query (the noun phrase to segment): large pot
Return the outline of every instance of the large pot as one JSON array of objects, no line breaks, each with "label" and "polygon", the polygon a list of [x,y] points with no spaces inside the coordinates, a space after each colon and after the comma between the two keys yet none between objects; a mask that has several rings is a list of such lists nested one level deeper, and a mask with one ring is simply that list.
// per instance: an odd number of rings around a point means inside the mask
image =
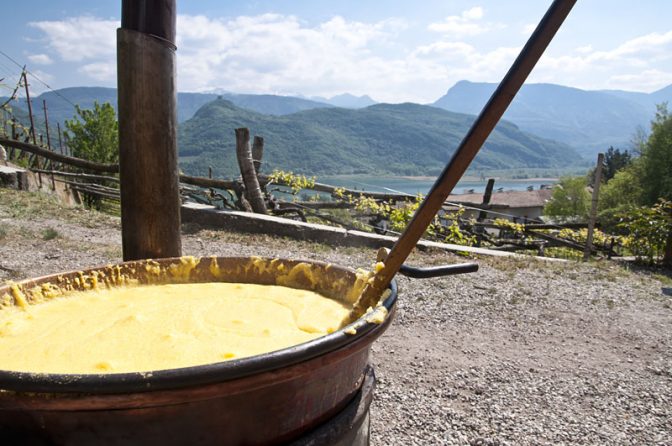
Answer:
[{"label": "large pot", "polygon": [[[73,375],[69,374],[37,374],[0,371],[0,444],[163,444],[203,444],[264,445],[281,444],[296,438],[338,413],[354,396],[362,384],[372,342],[383,333],[391,321],[396,301],[396,287],[394,283],[383,303],[390,315],[379,325],[361,318],[350,326],[323,337],[285,349],[252,357],[199,366],[139,373]],[[276,284],[312,290],[336,299],[351,301],[356,294],[352,289],[362,283],[351,270],[323,263],[259,258],[202,258],[197,265],[178,258],[153,261],[129,262],[117,265],[48,276],[19,283],[19,290],[30,299],[32,291],[47,283],[73,289],[88,289],[94,281],[118,284],[131,280],[149,283],[218,281],[263,284]],[[13,295],[9,285],[0,287],[0,297]]]}]

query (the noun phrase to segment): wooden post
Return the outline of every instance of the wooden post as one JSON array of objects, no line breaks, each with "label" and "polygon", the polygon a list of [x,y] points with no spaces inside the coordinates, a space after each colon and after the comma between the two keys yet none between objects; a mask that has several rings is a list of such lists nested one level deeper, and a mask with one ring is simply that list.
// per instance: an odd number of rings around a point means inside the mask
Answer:
[{"label": "wooden post", "polygon": [[[61,131],[59,122],[57,122],[57,131],[58,137],[59,151],[62,156],[64,153],[63,148]],[[65,170],[66,167],[62,164],[60,164],[59,167],[61,170]]]},{"label": "wooden post", "polygon": [[43,100],[43,106],[45,121],[46,132],[47,144],[48,149],[51,150],[51,145],[49,129],[48,116],[47,105],[46,100]]},{"label": "wooden post", "polygon": [[11,140],[0,137],[0,144],[5,145],[19,149],[23,154],[30,153],[36,155],[58,162],[88,170],[99,172],[110,172],[114,173],[119,172],[119,165],[115,164],[106,164],[94,162],[87,160],[58,154],[54,152],[26,142]]},{"label": "wooden post", "polygon": [[33,144],[37,145],[36,134],[35,129],[31,102],[29,92],[29,87],[26,74],[25,65],[22,73],[26,95],[27,105],[29,114],[30,124],[31,125],[30,130],[31,136],[32,134]]},{"label": "wooden post", "polygon": [[[487,183],[482,202],[482,206],[486,206],[489,205],[492,196],[492,192],[494,188],[495,180],[494,178],[490,178]],[[478,220],[476,221],[481,222],[487,218],[487,211],[484,209],[479,212]]]},{"label": "wooden post", "polygon": [[64,154],[62,140],[62,136],[61,131],[60,124],[61,123],[57,122],[57,130],[58,134],[59,150],[61,155],[63,155]]},{"label": "wooden post", "polygon": [[7,137],[7,123],[6,112],[3,108],[2,110],[2,116],[3,124],[2,128],[3,132],[3,136]]},{"label": "wooden post", "polygon": [[259,173],[264,149],[264,141],[263,137],[258,136],[254,136],[252,148],[252,156],[254,167],[255,173],[258,177]]},{"label": "wooden post", "polygon": [[67,156],[72,156],[72,152],[69,146],[69,134],[65,133],[64,135],[63,133],[64,145],[64,154]]},{"label": "wooden post", "polygon": [[[47,145],[48,150],[51,151],[52,149],[51,145],[49,128],[48,115],[47,105],[46,100],[43,99],[43,107],[45,122],[46,133]],[[46,170],[48,165],[52,171],[54,167],[50,159],[45,159],[44,167]],[[53,173],[52,175],[52,184],[53,182]]]},{"label": "wooden post", "polygon": [[604,153],[599,153],[598,155],[593,187],[591,203],[591,207],[588,224],[586,244],[583,255],[583,260],[586,261],[590,259],[592,248],[593,234],[597,212],[597,208],[602,172],[604,161]]},{"label": "wooden post", "polygon": [[235,130],[236,138],[236,150],[238,162],[245,187],[248,199],[252,208],[255,213],[267,213],[266,207],[257,176],[255,172],[250,141],[249,129],[245,128],[240,128]]},{"label": "wooden post", "polygon": [[[16,130],[16,122],[14,118],[12,118],[11,121],[11,140],[17,140],[18,136]],[[14,159],[15,151],[15,150],[12,146],[9,150],[8,156],[8,160],[10,160]]]},{"label": "wooden post", "polygon": [[213,171],[211,166],[209,166],[208,169],[208,178],[211,179],[212,179],[213,175]]},{"label": "wooden post", "polygon": [[[32,168],[42,169],[43,166],[40,165],[40,158],[38,155],[34,155],[32,159],[32,162],[28,165]],[[42,183],[42,178],[41,173],[38,172],[38,178],[39,188],[41,189],[43,184]],[[39,135],[39,146],[41,147],[43,146],[43,142],[42,135]]]},{"label": "wooden post", "polygon": [[175,56],[176,0],[122,0],[122,14],[121,27],[117,32],[118,99],[123,259],[128,260],[181,256],[180,209],[176,138],[177,120],[176,111]]}]

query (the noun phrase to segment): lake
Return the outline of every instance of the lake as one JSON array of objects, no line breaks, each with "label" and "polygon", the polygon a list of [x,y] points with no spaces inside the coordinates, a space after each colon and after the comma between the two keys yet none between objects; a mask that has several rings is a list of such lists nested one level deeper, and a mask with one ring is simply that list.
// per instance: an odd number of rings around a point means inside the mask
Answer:
[{"label": "lake", "polygon": [[[434,183],[435,179],[405,177],[379,176],[347,175],[318,177],[317,182],[336,186],[372,192],[395,193],[405,193],[413,195],[420,193],[426,194]],[[536,191],[542,184],[547,185],[555,184],[558,180],[545,178],[538,179],[496,179],[494,189],[502,188],[506,190],[525,190],[532,185]],[[461,180],[456,186],[453,193],[460,194],[472,190],[477,193],[483,193],[488,180],[481,181],[475,180]]]}]

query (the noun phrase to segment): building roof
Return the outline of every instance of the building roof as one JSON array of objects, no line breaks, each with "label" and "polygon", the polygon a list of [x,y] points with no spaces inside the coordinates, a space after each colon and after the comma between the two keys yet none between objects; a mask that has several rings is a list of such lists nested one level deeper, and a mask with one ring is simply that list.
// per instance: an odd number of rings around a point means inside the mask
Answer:
[{"label": "building roof", "polygon": [[[508,191],[498,192],[494,191],[491,197],[490,204],[492,207],[503,208],[520,208],[543,207],[550,198],[552,194],[552,189],[540,189],[529,191]],[[483,201],[483,193],[470,193],[468,194],[451,194],[448,198],[447,202],[469,205],[480,205]]]}]

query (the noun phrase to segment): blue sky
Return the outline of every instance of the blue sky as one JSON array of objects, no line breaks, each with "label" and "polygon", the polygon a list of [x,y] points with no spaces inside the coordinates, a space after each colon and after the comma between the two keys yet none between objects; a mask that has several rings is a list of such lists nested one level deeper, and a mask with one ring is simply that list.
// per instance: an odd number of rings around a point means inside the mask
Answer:
[{"label": "blue sky", "polygon": [[[217,89],[242,93],[269,93],[327,97],[347,92],[358,95],[367,94],[380,102],[433,102],[458,80],[498,82],[551,2],[547,0],[368,1],[282,0],[242,1],[178,0],[178,87],[180,91],[207,91]],[[549,82],[586,89],[617,89],[650,92],[672,84],[672,5],[669,0],[634,1],[629,0],[580,0],[528,81]],[[115,30],[119,25],[121,1],[101,0],[28,0],[13,3],[11,14],[2,14],[0,49],[54,88],[74,86],[116,86]],[[5,77],[5,84],[13,82],[20,69],[0,54],[0,78]],[[36,94],[46,88],[36,80],[30,80]]]}]

